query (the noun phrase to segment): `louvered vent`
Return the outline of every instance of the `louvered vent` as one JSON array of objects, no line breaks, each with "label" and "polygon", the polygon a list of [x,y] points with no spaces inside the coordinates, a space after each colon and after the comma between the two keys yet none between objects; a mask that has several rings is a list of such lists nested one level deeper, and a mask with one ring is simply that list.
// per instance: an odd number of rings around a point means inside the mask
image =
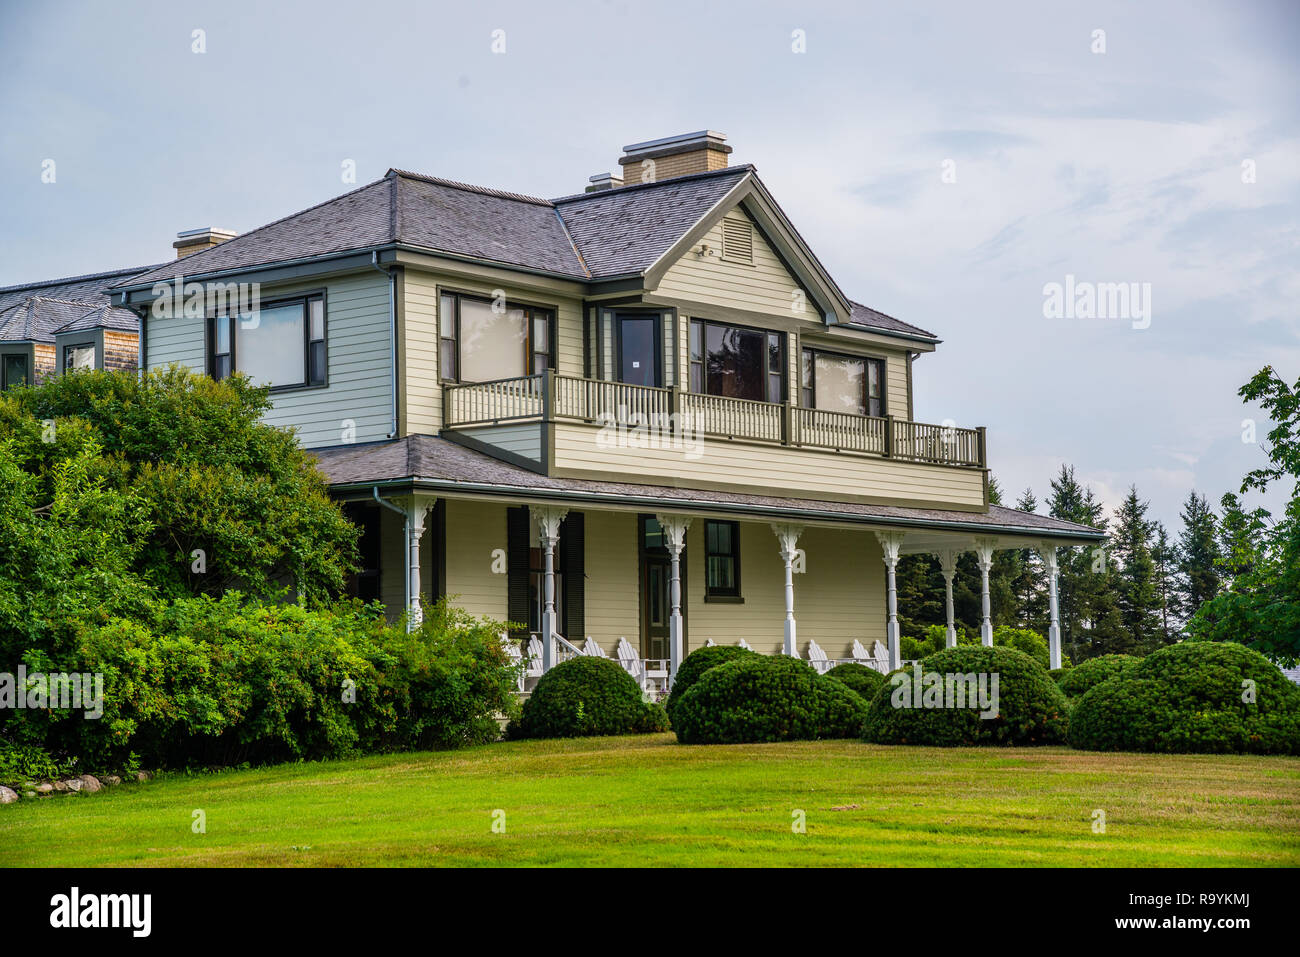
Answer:
[{"label": "louvered vent", "polygon": [[741,220],[726,219],[723,223],[723,245],[722,258],[729,261],[753,264],[753,235],[751,223]]}]

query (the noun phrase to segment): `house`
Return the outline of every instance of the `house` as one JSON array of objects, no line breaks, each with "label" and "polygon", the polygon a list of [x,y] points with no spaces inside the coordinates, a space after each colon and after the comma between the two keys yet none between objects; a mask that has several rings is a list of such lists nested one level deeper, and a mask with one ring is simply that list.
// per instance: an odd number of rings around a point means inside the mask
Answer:
[{"label": "house", "polygon": [[138,317],[131,311],[110,305],[106,287],[153,267],[148,266],[0,288],[0,388],[40,382],[60,372],[82,369],[136,369],[138,358]]},{"label": "house", "polygon": [[599,174],[572,195],[543,199],[400,171],[242,235],[208,229],[182,234],[193,248],[175,261],[111,283],[112,306],[139,316],[145,367],[179,363],[220,378],[239,371],[271,387],[270,423],[296,429],[363,533],[357,594],[418,618],[421,602],[448,595],[471,612],[519,623],[540,639],[543,668],[586,647],[612,656],[630,648],[639,668],[671,674],[692,647],[743,641],[759,651],[805,656],[812,641],[833,661],[880,642],[899,663],[895,570],[901,555],[924,552],[942,555],[950,595],[958,554],[973,551],[984,573],[982,639],[992,643],[987,574],[996,549],[1038,548],[1052,579],[1051,663],[1061,661],[1055,595],[1057,547],[1094,545],[1097,530],[989,504],[988,451],[984,428],[914,422],[913,364],[941,345],[938,336],[854,301],[840,288],[750,165],[731,164],[726,136],[704,131],[625,146],[621,175]]}]

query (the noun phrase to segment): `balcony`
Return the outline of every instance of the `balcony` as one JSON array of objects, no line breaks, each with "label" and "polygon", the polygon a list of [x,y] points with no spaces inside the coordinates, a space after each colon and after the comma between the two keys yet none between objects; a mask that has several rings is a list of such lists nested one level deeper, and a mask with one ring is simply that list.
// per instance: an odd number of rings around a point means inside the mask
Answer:
[{"label": "balcony", "polygon": [[548,373],[524,377],[444,386],[444,420],[446,429],[459,430],[528,423],[563,423],[643,429],[669,435],[691,434],[717,439],[968,469],[986,468],[985,429],[962,428],[772,403],[685,392],[675,388],[648,387]]}]

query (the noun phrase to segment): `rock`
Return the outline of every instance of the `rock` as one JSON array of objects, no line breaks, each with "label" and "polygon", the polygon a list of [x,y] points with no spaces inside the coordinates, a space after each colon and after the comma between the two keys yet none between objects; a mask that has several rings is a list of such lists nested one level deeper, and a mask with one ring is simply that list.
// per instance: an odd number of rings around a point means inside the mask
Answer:
[{"label": "rock", "polygon": [[7,804],[19,801],[19,795],[13,790],[4,786],[0,786],[0,804]]},{"label": "rock", "polygon": [[80,792],[83,787],[82,781],[78,778],[71,778],[63,781],[64,789],[73,792]]},{"label": "rock", "polygon": [[39,795],[47,795],[53,793],[56,789],[54,784],[49,782],[43,782],[36,785],[34,790]]},{"label": "rock", "polygon": [[82,790],[88,793],[93,793],[102,789],[101,783],[95,776],[88,774],[83,774],[77,779],[81,782]]},{"label": "rock", "polygon": [[102,780],[104,785],[115,786],[121,784],[121,778],[116,775],[106,775]]},{"label": "rock", "polygon": [[35,799],[37,796],[36,791],[32,790],[25,791],[23,796],[28,799]]},{"label": "rock", "polygon": [[55,792],[65,792],[69,790],[65,781],[57,780],[52,782],[52,787]]},{"label": "rock", "polygon": [[137,771],[135,774],[135,778],[137,782],[144,782],[149,780],[150,776],[148,772],[144,771]]}]

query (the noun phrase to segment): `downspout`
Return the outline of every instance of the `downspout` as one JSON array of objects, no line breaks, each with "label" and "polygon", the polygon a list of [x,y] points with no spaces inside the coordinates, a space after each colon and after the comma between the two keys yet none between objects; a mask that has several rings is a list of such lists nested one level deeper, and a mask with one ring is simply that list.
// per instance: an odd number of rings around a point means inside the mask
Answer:
[{"label": "downspout", "polygon": [[373,250],[372,255],[372,267],[387,276],[389,285],[388,293],[390,346],[390,401],[391,427],[387,438],[391,439],[396,437],[398,432],[398,413],[396,383],[397,349],[396,335],[395,284],[395,273],[394,269],[381,267],[378,262],[378,250]]},{"label": "downspout", "polygon": [[406,545],[409,540],[410,532],[410,521],[407,511],[380,497],[378,486],[372,486],[373,499],[376,503],[397,513],[403,518],[403,551],[405,556],[404,595],[403,610],[405,614],[409,615],[411,606],[410,583],[411,579],[410,550]]}]

